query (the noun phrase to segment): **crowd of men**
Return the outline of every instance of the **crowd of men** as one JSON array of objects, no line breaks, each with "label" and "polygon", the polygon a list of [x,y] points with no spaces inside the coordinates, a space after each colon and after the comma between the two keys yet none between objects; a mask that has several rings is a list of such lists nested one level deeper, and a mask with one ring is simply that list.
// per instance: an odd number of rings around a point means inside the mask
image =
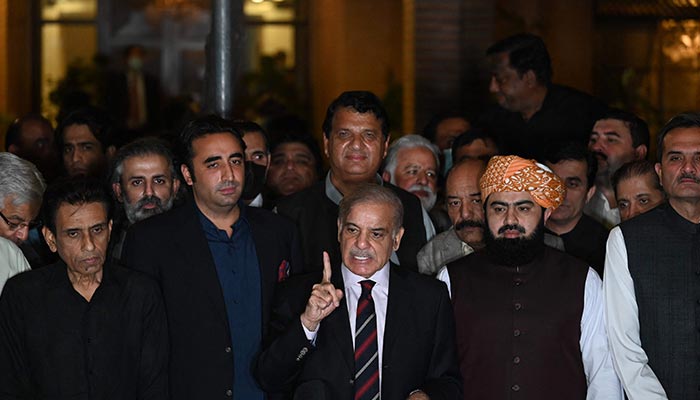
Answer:
[{"label": "crowd of men", "polygon": [[[553,83],[551,62],[543,41],[533,34],[519,34],[495,43],[485,54],[492,68],[490,88],[498,103],[475,119],[451,111],[434,116],[420,135],[409,134],[391,142],[389,118],[379,98],[369,91],[345,91],[330,103],[321,128],[322,144],[297,123],[260,124],[208,115],[193,118],[170,139],[148,135],[117,147],[115,123],[103,110],[86,106],[65,114],[55,127],[39,114],[17,119],[7,131],[5,152],[0,153],[0,399],[487,399],[692,399],[700,394],[700,323],[700,112],[688,112],[673,117],[659,132],[656,158],[649,155],[650,133],[645,120],[628,111],[610,109],[590,95]],[[329,167],[323,171],[322,152]]]}]

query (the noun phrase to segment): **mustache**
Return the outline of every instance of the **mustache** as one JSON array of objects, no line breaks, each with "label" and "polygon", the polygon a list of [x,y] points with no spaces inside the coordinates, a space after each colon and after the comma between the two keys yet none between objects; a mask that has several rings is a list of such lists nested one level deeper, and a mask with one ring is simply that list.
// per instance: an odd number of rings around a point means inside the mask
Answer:
[{"label": "mustache", "polygon": [[411,186],[408,189],[409,192],[420,191],[424,191],[429,193],[434,194],[433,190],[430,186],[426,185],[415,184]]},{"label": "mustache", "polygon": [[230,188],[238,188],[240,185],[240,183],[235,181],[225,181],[220,183],[215,186],[215,190],[220,190]]},{"label": "mustache", "polygon": [[481,228],[483,229],[485,227],[483,222],[476,220],[463,220],[461,221],[455,225],[455,230],[459,231],[466,228],[470,227]]},{"label": "mustache", "polygon": [[594,151],[592,153],[595,157],[603,160],[606,161],[608,157],[604,154],[602,152]]},{"label": "mustache", "polygon": [[700,183],[700,178],[688,173],[683,173],[679,176],[678,180],[680,181],[684,179],[691,179],[696,183]]},{"label": "mustache", "polygon": [[505,225],[500,228],[499,229],[497,233],[499,234],[503,234],[504,233],[508,230],[516,230],[524,235],[526,232],[525,228],[519,225],[515,224],[508,224],[510,225]]},{"label": "mustache", "polygon": [[161,199],[153,195],[149,196],[146,196],[141,199],[137,202],[137,208],[141,209],[142,208],[148,204],[152,204],[158,207],[158,208],[162,208],[162,203]]},{"label": "mustache", "polygon": [[373,258],[373,253],[369,250],[364,250],[355,248],[351,248],[350,252],[350,256],[353,257],[364,257]]}]

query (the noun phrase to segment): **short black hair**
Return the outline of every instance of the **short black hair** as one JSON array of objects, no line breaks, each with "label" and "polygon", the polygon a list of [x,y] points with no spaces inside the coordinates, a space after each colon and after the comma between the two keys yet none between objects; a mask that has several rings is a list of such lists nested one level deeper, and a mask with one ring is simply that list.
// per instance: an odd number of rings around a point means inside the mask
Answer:
[{"label": "short black hair", "polygon": [[32,122],[30,121],[38,122],[45,125],[51,131],[53,131],[53,128],[49,120],[48,120],[40,114],[36,113],[32,113],[19,118],[14,120],[9,126],[6,132],[5,141],[5,151],[8,151],[11,145],[18,145],[21,137],[22,129],[23,125],[27,122]]},{"label": "short black hair", "polygon": [[345,91],[328,106],[322,126],[322,130],[326,138],[328,138],[332,129],[332,124],[334,116],[337,110],[343,108],[350,108],[359,113],[363,114],[368,112],[373,114],[381,124],[382,134],[386,140],[389,136],[389,121],[388,116],[379,98],[373,93],[369,91]]},{"label": "short black hair", "polygon": [[463,113],[455,111],[447,111],[433,115],[425,126],[421,134],[425,138],[434,143],[436,139],[437,131],[437,127],[444,121],[448,119],[457,118],[470,122],[470,119]]},{"label": "short black hair", "polygon": [[552,79],[553,72],[550,55],[542,38],[536,35],[527,33],[520,33],[501,40],[489,47],[486,52],[487,56],[505,52],[508,53],[510,64],[521,76],[531,69],[534,73],[540,85],[549,86]]},{"label": "short black hair", "polygon": [[630,131],[633,147],[637,147],[644,144],[649,149],[650,141],[650,134],[648,124],[642,119],[633,113],[628,111],[614,108],[611,108],[604,113],[602,117],[598,119],[598,121],[607,119],[618,120],[624,123],[625,125]]},{"label": "short black hair", "polygon": [[99,180],[87,178],[71,178],[65,177],[57,180],[48,187],[45,193],[42,208],[42,222],[52,233],[56,234],[55,218],[58,210],[62,204],[79,205],[93,203],[101,203],[106,211],[108,220],[111,219],[111,198],[108,192]]},{"label": "short black hair", "polygon": [[194,173],[192,162],[194,155],[192,144],[195,140],[210,134],[219,133],[230,133],[239,143],[244,152],[246,147],[242,138],[242,134],[232,121],[223,118],[217,115],[211,114],[209,115],[197,118],[191,121],[184,127],[179,136],[179,151],[182,162],[187,165],[191,172]]},{"label": "short black hair", "polygon": [[491,141],[499,151],[500,147],[497,138],[486,131],[478,128],[472,128],[467,131],[461,134],[455,138],[453,142],[451,147],[452,151],[452,161],[454,165],[459,161],[455,159],[457,151],[460,147],[468,145],[479,139],[487,143],[487,141]]},{"label": "short black hair", "polygon": [[662,162],[663,150],[663,142],[667,134],[671,131],[678,128],[685,128],[696,127],[700,128],[700,112],[684,112],[673,117],[662,127],[658,135],[657,156],[659,162]]},{"label": "short black hair", "polygon": [[298,134],[288,133],[280,136],[271,144],[270,153],[273,154],[274,152],[280,145],[288,143],[299,143],[306,146],[312,154],[316,165],[315,167],[318,178],[323,176],[323,166],[320,147],[317,140],[309,134]]},{"label": "short black hair", "polygon": [[233,123],[234,127],[244,136],[248,133],[254,132],[258,132],[262,135],[264,142],[266,151],[270,152],[270,147],[268,135],[266,131],[258,124],[252,121],[246,120],[234,120]]},{"label": "short black hair", "polygon": [[64,132],[67,127],[74,125],[86,125],[91,133],[100,143],[102,147],[102,151],[106,152],[108,148],[114,144],[114,124],[112,120],[104,110],[91,106],[87,106],[78,109],[70,113],[62,120],[56,130],[56,144],[61,153],[64,145]]},{"label": "short black hair", "polygon": [[594,184],[598,165],[597,161],[591,152],[582,144],[578,142],[565,142],[552,144],[550,148],[546,151],[544,160],[552,164],[556,164],[560,162],[569,160],[586,162],[587,168],[586,174],[587,182],[587,188],[590,189]]},{"label": "short black hair", "polygon": [[611,178],[611,182],[616,196],[617,196],[618,186],[621,181],[630,179],[636,177],[651,176],[655,189],[663,193],[664,191],[654,167],[654,163],[647,160],[635,160],[624,164],[615,172]]}]

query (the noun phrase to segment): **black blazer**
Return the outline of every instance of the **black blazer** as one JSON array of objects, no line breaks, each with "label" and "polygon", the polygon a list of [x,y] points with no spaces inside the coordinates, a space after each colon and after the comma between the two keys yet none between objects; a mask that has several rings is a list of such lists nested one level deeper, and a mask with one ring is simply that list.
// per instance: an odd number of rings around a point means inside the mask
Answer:
[{"label": "black blazer", "polygon": [[[435,279],[392,265],[390,270],[389,295],[385,325],[381,384],[382,400],[405,400],[413,390],[420,389],[426,392],[432,400],[462,400],[462,380],[458,366],[455,339],[455,328],[451,304],[445,285]],[[256,370],[259,382],[268,391],[295,391],[295,399],[351,400],[353,396],[354,354],[346,302],[344,297],[339,307],[321,322],[314,346],[306,338],[299,318],[311,293],[311,286],[320,281],[320,275],[294,277],[279,290],[271,326],[272,337],[258,359]],[[333,268],[332,281],[336,288],[344,289],[340,268]]]},{"label": "black blazer", "polygon": [[[170,354],[170,393],[172,399],[225,399],[232,385],[234,365],[231,338],[224,300],[214,262],[197,214],[195,203],[190,197],[186,203],[163,214],[152,217],[130,227],[125,241],[124,256],[127,266],[147,273],[158,281],[162,290],[168,319],[171,349]],[[301,255],[296,228],[291,222],[266,210],[248,207],[245,211],[251,227],[261,274],[263,335],[266,335],[271,306],[278,281],[287,261],[291,268],[291,273],[301,268]],[[250,366],[234,366],[238,368],[253,368]]]}]

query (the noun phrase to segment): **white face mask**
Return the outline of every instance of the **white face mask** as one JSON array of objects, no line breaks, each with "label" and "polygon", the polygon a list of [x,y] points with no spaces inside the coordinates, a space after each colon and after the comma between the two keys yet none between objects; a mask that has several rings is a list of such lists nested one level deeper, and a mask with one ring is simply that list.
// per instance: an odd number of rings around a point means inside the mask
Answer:
[{"label": "white face mask", "polygon": [[444,163],[442,173],[443,177],[446,177],[448,173],[452,166],[452,149],[450,148],[446,148],[448,149],[443,150]]}]

